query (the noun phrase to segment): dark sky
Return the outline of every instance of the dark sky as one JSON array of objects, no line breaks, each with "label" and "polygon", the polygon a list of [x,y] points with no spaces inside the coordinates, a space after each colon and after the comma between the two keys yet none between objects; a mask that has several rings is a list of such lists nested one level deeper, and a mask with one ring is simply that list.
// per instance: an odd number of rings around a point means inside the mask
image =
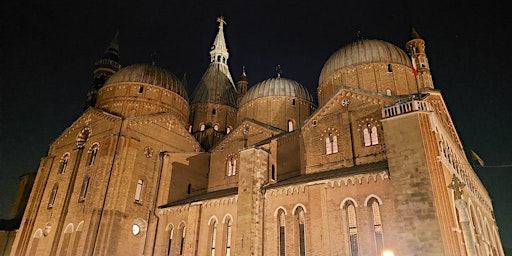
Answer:
[{"label": "dark sky", "polygon": [[424,1],[249,1],[175,1],[162,1],[47,1],[38,2],[12,1],[3,4],[0,19],[0,178],[0,207],[1,218],[6,218],[21,174],[36,172],[41,157],[45,156],[49,145],[80,116],[86,93],[91,82],[94,62],[100,58],[116,31],[119,31],[121,62],[122,66],[151,61],[151,55],[156,52],[156,63],[179,77],[187,74],[190,93],[207,67],[209,60],[209,50],[217,31],[216,17],[223,15],[226,19],[225,34],[230,56],[228,63],[234,80],[238,80],[244,64],[250,85],[275,76],[276,65],[282,66],[282,76],[293,79],[304,85],[315,96],[320,72],[325,61],[339,48],[358,39],[357,34],[359,30],[363,38],[385,40],[403,49],[413,26],[426,42],[427,52],[435,86],[443,94],[466,151],[475,150],[484,160],[487,167],[474,167],[486,187],[492,199],[504,246],[512,248],[512,191],[509,184],[512,177],[512,133],[509,129],[512,125],[511,103],[508,99],[511,92],[511,52],[509,44],[510,27],[504,5],[476,6],[467,2],[461,5],[448,1],[443,5],[432,5]]}]

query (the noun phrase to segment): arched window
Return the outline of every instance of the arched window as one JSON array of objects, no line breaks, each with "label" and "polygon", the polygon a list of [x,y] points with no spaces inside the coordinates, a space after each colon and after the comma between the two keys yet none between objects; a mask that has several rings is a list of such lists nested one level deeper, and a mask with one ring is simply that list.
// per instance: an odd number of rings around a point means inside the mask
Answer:
[{"label": "arched window", "polygon": [[231,254],[231,249],[232,227],[233,221],[230,216],[226,220],[226,237],[225,235],[226,241],[225,248],[226,252],[225,256],[230,256]]},{"label": "arched window", "polygon": [[304,210],[302,207],[298,207],[296,210],[295,214],[297,219],[298,229],[298,233],[299,251],[299,255],[301,256],[305,256],[305,215]]},{"label": "arched window", "polygon": [[186,227],[183,223],[180,229],[180,242],[179,255],[183,255],[184,244],[186,232]]},{"label": "arched window", "polygon": [[58,185],[59,184],[55,183],[50,193],[49,198],[48,206],[46,207],[50,208],[53,208],[56,198],[58,189]]},{"label": "arched window", "polygon": [[325,138],[326,154],[328,155],[333,154],[338,152],[337,136],[332,134],[333,133],[329,133],[328,137]]},{"label": "arched window", "polygon": [[288,120],[288,131],[290,132],[294,130],[294,125],[292,120]]},{"label": "arched window", "polygon": [[344,208],[347,222],[349,240],[350,256],[358,256],[358,241],[357,222],[356,215],[355,206],[354,202],[350,201],[347,201]]},{"label": "arched window", "polygon": [[204,131],[205,129],[205,124],[201,123],[200,126],[200,131]]},{"label": "arched window", "polygon": [[226,175],[228,176],[232,176],[236,174],[236,158],[233,156],[232,156],[228,158],[227,165]]},{"label": "arched window", "polygon": [[271,166],[271,180],[274,181],[276,180],[276,175],[275,166],[273,163]]},{"label": "arched window", "polygon": [[379,144],[377,128],[378,127],[374,126],[372,128],[371,124],[368,123],[366,128],[363,129],[364,146],[370,146]]},{"label": "arched window", "polygon": [[79,197],[79,201],[81,202],[85,200],[89,186],[90,181],[90,177],[89,176],[85,176],[83,181],[82,186]]},{"label": "arched window", "polygon": [[386,95],[388,96],[392,96],[392,92],[391,89],[387,88],[389,89],[386,89]]},{"label": "arched window", "polygon": [[226,128],[226,134],[229,134],[231,132],[232,128],[233,127],[229,126]]},{"label": "arched window", "polygon": [[167,250],[167,255],[171,256],[169,255],[171,255],[171,248],[173,236],[173,233],[174,229],[171,225],[171,228],[169,232],[169,238]]},{"label": "arched window", "polygon": [[214,124],[213,129],[216,131],[220,130],[219,129],[219,125],[218,124]]},{"label": "arched window", "polygon": [[98,144],[93,144],[95,145],[92,145],[88,152],[86,164],[86,166],[92,166],[94,164],[97,153],[99,149],[99,148]]},{"label": "arched window", "polygon": [[284,210],[280,209],[277,216],[278,218],[278,225],[279,229],[278,238],[279,244],[278,242],[279,250],[279,256],[286,256],[286,237],[285,218],[285,214]]},{"label": "arched window", "polygon": [[188,131],[190,132],[188,133],[192,133],[192,125],[189,125]]},{"label": "arched window", "polygon": [[142,200],[143,185],[144,181],[139,179],[137,182],[135,196],[135,202],[140,203]]},{"label": "arched window", "polygon": [[381,255],[383,248],[383,240],[382,225],[380,211],[380,207],[379,203],[376,198],[371,198],[368,202],[368,207],[371,207],[372,217],[373,229],[375,241],[376,249],[378,255]]},{"label": "arched window", "polygon": [[217,112],[216,109],[212,109],[212,116],[215,116]]},{"label": "arched window", "polygon": [[64,256],[67,255],[70,241],[71,237],[71,235],[73,232],[73,225],[74,224],[70,223],[66,226],[64,233],[64,235],[60,251],[60,255]]},{"label": "arched window", "polygon": [[212,219],[210,225],[210,246],[209,250],[210,252],[210,256],[215,256],[215,255],[216,247],[215,249],[216,241],[217,225],[217,221],[216,219]]},{"label": "arched window", "polygon": [[32,256],[36,255],[37,250],[39,241],[42,236],[43,238],[43,233],[41,229],[38,229],[34,234],[32,241],[32,244],[30,248],[30,253],[27,255]]},{"label": "arched window", "polygon": [[59,166],[58,174],[62,174],[65,173],[66,168],[69,161],[70,156],[69,153],[65,153],[62,157],[60,161]]}]

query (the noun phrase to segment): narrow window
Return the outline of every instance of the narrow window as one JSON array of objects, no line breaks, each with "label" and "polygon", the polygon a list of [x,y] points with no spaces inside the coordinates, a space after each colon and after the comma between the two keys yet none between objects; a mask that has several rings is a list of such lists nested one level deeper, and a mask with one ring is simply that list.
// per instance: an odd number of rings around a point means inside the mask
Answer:
[{"label": "narrow window", "polygon": [[190,196],[191,192],[191,185],[189,182],[187,189],[187,194],[189,194]]},{"label": "narrow window", "polygon": [[288,131],[290,132],[294,130],[294,125],[292,120],[288,120]]},{"label": "narrow window", "polygon": [[205,129],[205,124],[200,124],[200,131],[204,131]]},{"label": "narrow window", "polygon": [[95,160],[98,150],[99,149],[98,144],[95,144],[89,149],[87,157],[86,166],[92,166],[94,164]]},{"label": "narrow window", "polygon": [[328,137],[325,138],[326,148],[326,154],[328,155],[333,154],[338,152],[337,136],[332,134],[333,133],[329,133]]},{"label": "narrow window", "polygon": [[371,140],[370,133],[368,128],[364,128],[363,130],[364,146],[371,146]]},{"label": "narrow window", "polygon": [[232,129],[231,126],[228,126],[226,129],[226,134],[229,134],[230,133]]},{"label": "narrow window", "polygon": [[68,162],[70,157],[68,153],[64,154],[60,161],[59,166],[58,174],[62,174],[65,173]]},{"label": "narrow window", "polygon": [[210,231],[210,256],[215,256],[215,247],[216,241],[217,225],[217,221],[215,220],[213,220],[211,224]]},{"label": "narrow window", "polygon": [[53,187],[50,193],[49,197],[48,208],[53,208],[56,198],[58,189],[58,185],[56,182]]},{"label": "narrow window", "polygon": [[189,133],[192,133],[192,125],[189,125],[189,130],[188,128]]},{"label": "narrow window", "polygon": [[369,205],[372,209],[372,218],[374,235],[375,239],[376,249],[378,255],[381,255],[383,248],[383,242],[382,225],[380,213],[380,207],[378,201],[374,198],[372,198]]},{"label": "narrow window", "polygon": [[295,106],[296,104],[296,103],[295,99],[292,99],[292,105]]},{"label": "narrow window", "polygon": [[232,219],[228,217],[228,218],[226,221],[226,256],[230,256],[231,254],[231,246],[232,228]]},{"label": "narrow window", "polygon": [[271,180],[275,181],[276,180],[275,165],[272,164],[271,169]]},{"label": "narrow window", "polygon": [[376,125],[375,127],[374,125],[371,129],[371,145],[375,145],[379,144],[377,129]]},{"label": "narrow window", "polygon": [[181,237],[180,244],[179,255],[183,255],[184,243],[186,231],[186,227],[184,225],[181,230]]},{"label": "narrow window", "polygon": [[87,193],[89,185],[90,179],[90,177],[88,176],[86,176],[83,181],[82,186],[80,193],[79,200],[81,202],[85,200],[86,198]]},{"label": "narrow window", "polygon": [[278,236],[279,246],[279,256],[286,256],[286,244],[285,240],[286,240],[285,220],[285,214],[283,210],[279,210],[278,215],[278,222],[279,232]]},{"label": "narrow window", "polygon": [[143,93],[143,86],[140,86],[139,88],[139,92],[140,94]]},{"label": "narrow window", "polygon": [[227,162],[227,168],[226,175],[228,176],[232,176],[236,174],[236,160],[233,156],[229,158]]},{"label": "narrow window", "polygon": [[215,131],[218,131],[219,129],[219,125],[217,124],[216,123],[213,127]]},{"label": "narrow window", "polygon": [[172,227],[171,230],[169,232],[169,238],[167,251],[167,255],[171,256],[169,255],[171,255],[171,246],[172,242],[173,234],[174,229]]},{"label": "narrow window", "polygon": [[388,96],[392,96],[392,92],[391,89],[386,89],[386,95]]},{"label": "narrow window", "polygon": [[216,109],[213,109],[212,112],[212,116],[215,116],[216,114]]},{"label": "narrow window", "polygon": [[305,220],[304,211],[302,207],[298,207],[296,213],[297,220],[298,226],[299,249],[299,255],[301,256],[305,256]]},{"label": "narrow window", "polygon": [[391,64],[388,64],[387,67],[388,72],[393,72]]},{"label": "narrow window", "polygon": [[135,196],[135,202],[140,203],[142,200],[143,183],[143,181],[139,179],[137,182],[137,184]]},{"label": "narrow window", "polygon": [[350,252],[350,256],[358,256],[358,242],[357,225],[355,207],[354,203],[352,201],[348,201],[345,208],[346,212],[346,216],[348,229]]}]

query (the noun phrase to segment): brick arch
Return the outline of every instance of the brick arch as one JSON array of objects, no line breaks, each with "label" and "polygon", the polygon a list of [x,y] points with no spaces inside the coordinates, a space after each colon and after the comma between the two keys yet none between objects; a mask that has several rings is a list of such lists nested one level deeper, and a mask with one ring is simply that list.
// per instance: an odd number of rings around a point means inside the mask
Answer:
[{"label": "brick arch", "polygon": [[369,203],[370,199],[375,198],[379,204],[380,205],[384,204],[383,203],[381,199],[377,195],[373,194],[370,195],[365,199],[364,206],[368,206],[368,201]]}]

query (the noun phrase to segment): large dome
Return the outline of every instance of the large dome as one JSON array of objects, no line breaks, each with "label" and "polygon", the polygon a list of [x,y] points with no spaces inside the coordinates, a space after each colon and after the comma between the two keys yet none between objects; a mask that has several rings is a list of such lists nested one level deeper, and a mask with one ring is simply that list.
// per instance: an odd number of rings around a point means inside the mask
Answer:
[{"label": "large dome", "polygon": [[277,77],[267,79],[257,84],[250,88],[243,98],[240,104],[241,105],[258,98],[273,96],[282,96],[295,97],[309,101],[313,103],[313,99],[309,92],[299,83],[293,80],[287,78]]},{"label": "large dome", "polygon": [[411,62],[407,54],[400,48],[390,43],[381,40],[371,39],[367,39],[363,40],[360,40],[350,44],[340,49],[333,54],[331,56],[324,65],[319,78],[319,85],[323,83],[328,78],[338,70],[345,67],[361,64],[370,63],[382,63],[399,64],[411,66]]},{"label": "large dome", "polygon": [[114,74],[106,81],[105,86],[111,84],[126,82],[131,82],[147,84],[158,86],[162,87],[176,93],[184,98],[188,101],[188,98],[186,90],[179,79],[173,74],[167,71],[161,67],[155,65],[145,64],[135,64],[123,68]]}]

